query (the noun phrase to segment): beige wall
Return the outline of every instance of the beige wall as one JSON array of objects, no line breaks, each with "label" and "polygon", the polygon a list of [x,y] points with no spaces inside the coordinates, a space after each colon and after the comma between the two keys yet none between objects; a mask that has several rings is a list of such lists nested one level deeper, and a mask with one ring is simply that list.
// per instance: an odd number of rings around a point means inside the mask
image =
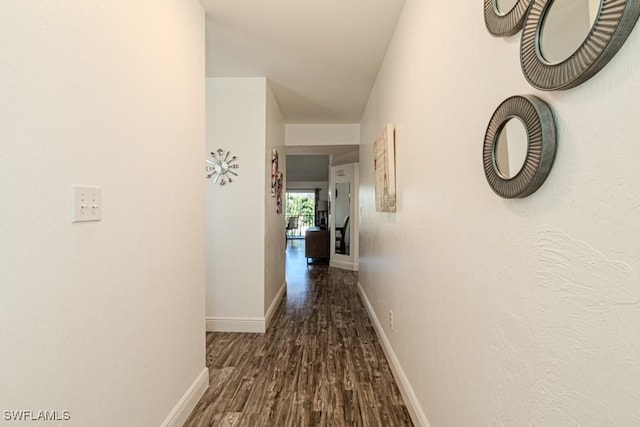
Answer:
[{"label": "beige wall", "polygon": [[[640,339],[639,223],[640,189],[640,130],[635,125],[640,109],[640,32],[637,27],[615,58],[599,74],[581,86],[565,92],[540,93],[527,85],[519,66],[519,36],[496,40],[485,30],[481,8],[460,6],[457,2],[408,0],[367,106],[362,125],[361,170],[360,281],[376,313],[403,374],[416,414],[423,413],[433,426],[567,426],[640,425]],[[551,104],[558,122],[558,150],[555,164],[545,184],[534,195],[522,200],[502,200],[493,193],[486,182],[481,161],[483,136],[493,111],[505,98],[517,94],[537,94]],[[388,122],[396,125],[398,213],[375,213],[371,149],[373,141]],[[388,328],[388,310],[394,310],[395,330]]]},{"label": "beige wall", "polygon": [[265,87],[267,92],[266,105],[266,142],[264,182],[265,186],[265,225],[266,230],[264,247],[265,253],[265,291],[264,308],[265,316],[272,315],[276,303],[276,298],[285,291],[285,228],[284,209],[282,214],[277,214],[276,197],[271,197],[271,155],[272,149],[277,149],[279,156],[279,169],[283,174],[282,202],[284,207],[286,196],[285,192],[286,180],[286,161],[284,124],[280,110],[269,84]]},{"label": "beige wall", "polygon": [[[203,167],[204,135],[204,12],[196,0],[77,2],[33,1],[3,1],[0,21],[0,247],[0,410],[69,410],[71,421],[55,425],[109,427],[120,425],[156,427],[164,421],[205,368],[204,333],[204,190]],[[71,223],[72,184],[100,185],[103,193],[103,220],[95,223]]]},{"label": "beige wall", "polygon": [[284,292],[284,253],[285,249],[284,216],[276,214],[276,199],[271,196],[271,148],[277,148],[280,153],[280,170],[286,171],[286,156],[284,150],[284,123],[266,78],[209,78],[207,82],[207,152],[218,149],[229,150],[238,157],[238,176],[232,183],[222,186],[208,180],[207,188],[207,330],[242,332],[264,332],[275,299]]},{"label": "beige wall", "polygon": [[265,129],[266,107],[266,80],[262,78],[209,78],[207,82],[207,152],[221,148],[229,151],[238,158],[238,177],[231,183],[224,186],[207,181],[207,310],[208,325],[214,319],[234,319],[246,323],[254,322],[259,331],[264,318],[265,256]]},{"label": "beige wall", "polygon": [[330,145],[358,145],[360,136],[360,124],[287,124],[285,128],[286,136],[286,145],[291,146],[307,146]]}]

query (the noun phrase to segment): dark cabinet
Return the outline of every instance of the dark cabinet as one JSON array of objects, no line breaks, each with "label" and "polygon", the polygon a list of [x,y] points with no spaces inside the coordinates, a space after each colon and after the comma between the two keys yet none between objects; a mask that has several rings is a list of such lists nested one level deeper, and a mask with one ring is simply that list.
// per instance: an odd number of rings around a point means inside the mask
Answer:
[{"label": "dark cabinet", "polygon": [[324,230],[317,227],[312,227],[307,229],[305,235],[305,255],[308,263],[310,258],[329,259],[330,255],[330,231],[325,229]]}]

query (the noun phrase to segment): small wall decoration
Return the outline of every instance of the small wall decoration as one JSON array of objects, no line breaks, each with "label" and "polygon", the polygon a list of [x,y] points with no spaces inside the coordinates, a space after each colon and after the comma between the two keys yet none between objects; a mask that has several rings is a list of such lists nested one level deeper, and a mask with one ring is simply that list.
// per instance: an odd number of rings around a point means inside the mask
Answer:
[{"label": "small wall decoration", "polygon": [[234,163],[237,159],[236,155],[229,158],[231,155],[230,151],[226,151],[219,149],[215,152],[210,152],[212,160],[206,160],[207,165],[206,168],[206,178],[208,179],[214,177],[214,184],[217,183],[224,186],[228,182],[232,184],[233,180],[231,176],[239,176],[234,170],[239,168],[238,164]]},{"label": "small wall decoration", "polygon": [[373,147],[374,161],[375,190],[376,212],[396,212],[395,154],[395,133],[394,126],[390,124],[385,127],[382,133],[376,140]]},{"label": "small wall decoration", "polygon": [[276,198],[277,190],[276,188],[277,184],[277,176],[279,168],[278,150],[272,148],[271,171],[271,196]]},{"label": "small wall decoration", "polygon": [[[541,99],[533,95],[511,96],[501,103],[492,116],[486,131],[483,147],[483,162],[486,179],[495,193],[501,197],[509,199],[514,198],[524,198],[535,192],[543,183],[547,177],[553,164],[556,150],[556,130],[553,114],[549,106]],[[509,159],[500,157],[500,144],[507,144],[506,150],[509,150],[521,141],[508,141],[511,136],[520,136],[516,133],[510,134],[508,127],[514,123],[524,127],[524,150],[517,150],[526,153],[521,162],[517,162],[515,168],[509,167]],[[505,159],[507,164],[505,169]]]},{"label": "small wall decoration", "polygon": [[[525,18],[521,42],[520,59],[523,72],[529,83],[535,88],[546,91],[570,89],[587,81],[602,69],[615,55],[627,39],[640,16],[640,0],[602,0],[587,2],[555,2],[551,0],[533,0],[529,12]],[[590,24],[584,28],[575,28],[572,24],[584,15]],[[568,46],[567,40],[574,40]]]},{"label": "small wall decoration", "polygon": [[490,34],[496,37],[505,37],[513,35],[522,29],[520,48],[520,63],[525,77],[532,86],[540,90],[549,91],[570,89],[584,83],[596,74],[612,59],[628,38],[640,16],[640,0],[586,0],[582,1],[530,0],[483,0],[485,23]]},{"label": "small wall decoration", "polygon": [[277,172],[276,177],[276,186],[275,184],[276,200],[277,206],[276,210],[277,214],[282,214],[283,212],[283,173],[281,172]]},{"label": "small wall decoration", "polygon": [[513,0],[505,5],[497,0],[484,0],[484,12],[485,24],[490,34],[496,37],[507,37],[515,34],[522,29],[525,17],[529,9],[532,0],[518,0],[514,4]]}]

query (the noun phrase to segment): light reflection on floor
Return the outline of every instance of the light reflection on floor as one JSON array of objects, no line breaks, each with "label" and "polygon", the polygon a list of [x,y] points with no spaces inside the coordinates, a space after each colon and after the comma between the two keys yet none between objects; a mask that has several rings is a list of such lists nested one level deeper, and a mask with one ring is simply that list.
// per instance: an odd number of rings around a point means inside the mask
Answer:
[{"label": "light reflection on floor", "polygon": [[321,274],[327,274],[329,266],[325,263],[312,262],[308,265],[305,256],[305,241],[302,239],[293,239],[287,241],[286,262],[286,270],[287,292],[286,296],[287,304],[287,308],[298,308],[302,306],[308,298],[312,296],[314,278]]}]

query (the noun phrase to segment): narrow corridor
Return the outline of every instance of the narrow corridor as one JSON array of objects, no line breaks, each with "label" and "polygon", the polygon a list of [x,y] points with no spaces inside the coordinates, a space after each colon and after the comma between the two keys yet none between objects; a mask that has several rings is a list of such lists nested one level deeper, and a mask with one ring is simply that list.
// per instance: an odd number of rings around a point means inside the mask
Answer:
[{"label": "narrow corridor", "polygon": [[306,265],[303,240],[289,242],[287,254],[287,292],[266,334],[207,333],[207,365],[210,371],[210,386],[184,426],[190,427],[217,426],[412,426],[411,420],[397,388],[373,327],[357,292],[357,273],[331,268],[325,265]]}]

